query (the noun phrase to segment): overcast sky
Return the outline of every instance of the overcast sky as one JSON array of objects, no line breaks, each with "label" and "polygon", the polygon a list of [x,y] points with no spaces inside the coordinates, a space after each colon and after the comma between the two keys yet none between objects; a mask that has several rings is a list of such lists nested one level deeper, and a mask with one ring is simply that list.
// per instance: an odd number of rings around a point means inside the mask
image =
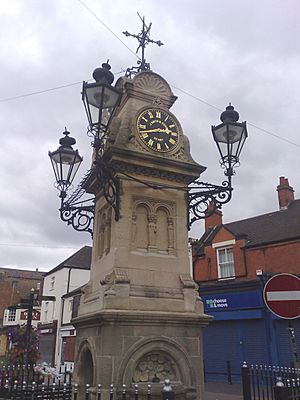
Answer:
[{"label": "overcast sky", "polygon": [[[294,188],[296,197],[300,197],[300,45],[300,0],[158,0],[137,1],[71,0],[0,0],[0,64],[1,68],[0,85],[0,267],[49,270],[87,243],[91,244],[89,234],[76,232],[59,220],[57,191],[53,186],[54,178],[47,153],[56,149],[65,125],[77,141],[77,147],[84,158],[76,184],[90,165],[90,140],[86,135],[87,122],[81,99],[81,81],[90,79],[93,69],[108,59],[117,79],[126,68],[136,64],[136,41],[121,34],[124,30],[137,34],[142,27],[136,11],[146,16],[146,22],[152,22],[151,39],[163,41],[164,46],[147,46],[146,57],[153,71],[163,76],[170,84],[178,99],[172,109],[190,140],[193,157],[201,164],[208,167],[201,179],[219,185],[223,178],[223,170],[219,167],[217,150],[211,136],[210,126],[219,123],[219,111],[231,102],[240,114],[240,119],[248,122],[249,136],[241,156],[241,163],[233,180],[234,199],[222,209],[225,223],[278,209],[276,186],[281,175],[287,177]],[[190,232],[193,237],[200,236],[204,230],[201,222]],[[29,94],[66,85],[70,86],[33,95]]]}]

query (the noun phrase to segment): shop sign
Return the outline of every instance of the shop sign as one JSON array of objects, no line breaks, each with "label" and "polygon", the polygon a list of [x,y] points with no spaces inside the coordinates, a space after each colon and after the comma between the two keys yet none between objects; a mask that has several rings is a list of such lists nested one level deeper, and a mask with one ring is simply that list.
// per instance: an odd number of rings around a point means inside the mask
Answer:
[{"label": "shop sign", "polygon": [[262,307],[261,299],[260,295],[258,291],[248,291],[250,292],[228,293],[219,294],[201,296],[204,304],[204,308],[206,312],[212,311],[211,312],[232,310]]}]

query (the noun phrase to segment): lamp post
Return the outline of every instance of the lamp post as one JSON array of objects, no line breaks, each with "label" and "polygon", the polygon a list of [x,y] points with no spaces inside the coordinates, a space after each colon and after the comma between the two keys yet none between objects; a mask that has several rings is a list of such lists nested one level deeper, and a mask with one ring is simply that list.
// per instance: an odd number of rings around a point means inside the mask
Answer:
[{"label": "lamp post", "polygon": [[26,329],[25,334],[25,352],[24,363],[27,367],[28,364],[29,358],[29,352],[31,335],[32,325],[32,320],[33,306],[35,295],[35,290],[32,288],[30,292],[28,304],[27,319]]},{"label": "lamp post", "polygon": [[[86,186],[95,178],[107,202],[114,210],[115,220],[118,221],[120,216],[120,205],[119,201],[120,189],[120,179],[117,173],[124,174],[127,178],[144,183],[130,175],[118,170],[106,160],[105,153],[110,123],[115,112],[121,100],[122,94],[116,87],[112,86],[114,78],[107,61],[93,71],[94,83],[83,82],[82,97],[89,125],[87,134],[93,138],[92,143],[94,150],[93,164],[75,191],[67,198],[67,191],[71,185],[82,160],[77,150],[72,147],[77,142],[69,134],[67,130],[63,132],[65,136],[59,140],[60,146],[56,151],[49,153],[56,179],[56,185],[60,192],[61,203],[60,214],[62,220],[72,225],[75,230],[93,233],[94,208],[94,196],[82,201]],[[232,177],[235,173],[234,167],[239,166],[240,154],[248,135],[247,131],[246,122],[238,122],[239,114],[230,103],[220,117],[222,123],[212,127],[212,133],[221,157],[220,164],[225,170],[226,179],[219,185],[196,180],[187,187],[182,189],[187,193],[186,199],[188,210],[188,229],[197,220],[205,218],[231,200],[233,190],[232,183]],[[152,187],[161,190],[163,186]]]},{"label": "lamp post", "polygon": [[241,151],[248,135],[247,131],[246,122],[237,122],[239,118],[239,114],[230,103],[223,112],[220,117],[222,123],[216,126],[211,127],[213,136],[220,154],[220,166],[225,169],[224,174],[226,178],[220,186],[197,180],[190,185],[190,189],[188,197],[189,215],[189,220],[188,224],[189,228],[197,220],[205,218],[214,213],[216,209],[221,209],[222,205],[227,203],[231,200],[233,188],[232,185],[232,177],[235,173],[234,167],[239,165]]}]

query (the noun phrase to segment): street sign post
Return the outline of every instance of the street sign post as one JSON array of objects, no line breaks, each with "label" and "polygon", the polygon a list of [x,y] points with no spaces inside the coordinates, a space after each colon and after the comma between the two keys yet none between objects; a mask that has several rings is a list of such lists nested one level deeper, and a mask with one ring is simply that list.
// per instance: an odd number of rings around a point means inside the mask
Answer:
[{"label": "street sign post", "polygon": [[294,275],[286,273],[282,273],[272,276],[267,282],[264,287],[263,294],[264,301],[269,310],[280,318],[289,319],[288,328],[293,359],[295,368],[299,369],[299,362],[294,328],[291,320],[300,317],[300,278]]},{"label": "street sign post", "polygon": [[269,279],[264,288],[263,295],[264,301],[269,310],[276,315],[281,318],[290,319],[294,319],[300,317],[300,278],[294,275],[286,273],[281,273],[274,276]]}]

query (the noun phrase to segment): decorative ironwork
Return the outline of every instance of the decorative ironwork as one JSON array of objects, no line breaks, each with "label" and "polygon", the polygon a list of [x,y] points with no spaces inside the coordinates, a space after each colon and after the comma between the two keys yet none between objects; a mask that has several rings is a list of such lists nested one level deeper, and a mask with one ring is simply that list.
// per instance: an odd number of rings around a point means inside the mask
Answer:
[{"label": "decorative ironwork", "polygon": [[152,24],[151,22],[148,27],[145,22],[145,17],[142,18],[139,13],[137,13],[142,22],[142,29],[140,33],[136,34],[131,34],[127,31],[123,32],[124,35],[128,37],[133,37],[137,39],[139,43],[136,53],[141,49],[141,58],[137,62],[138,66],[134,66],[126,70],[125,77],[131,77],[139,72],[144,71],[150,70],[150,63],[147,63],[145,57],[145,47],[150,43],[156,44],[161,47],[164,44],[160,40],[156,41],[150,39],[150,32]]},{"label": "decorative ironwork", "polygon": [[100,154],[96,157],[95,164],[95,171],[99,185],[107,202],[114,210],[115,216],[115,220],[118,221],[120,216],[120,179],[114,175],[113,170],[111,169],[109,164],[105,162]]},{"label": "decorative ironwork", "polygon": [[93,169],[90,169],[86,174],[80,183],[75,191],[67,198],[66,196],[66,192],[62,191],[60,194],[61,201],[60,214],[60,218],[69,225],[71,225],[75,230],[83,232],[84,231],[89,232],[92,237],[93,233],[94,209],[95,209],[94,200],[95,200],[94,196],[80,201],[80,200],[86,193],[84,186],[87,181],[91,176],[93,172]]},{"label": "decorative ironwork", "polygon": [[230,102],[225,111],[220,116],[222,123],[216,126],[212,126],[212,130],[213,136],[218,148],[221,158],[220,163],[221,167],[226,169],[224,173],[228,180],[222,182],[222,185],[215,185],[195,180],[190,186],[188,197],[189,218],[188,225],[189,229],[194,221],[205,218],[213,214],[217,209],[221,209],[222,205],[227,203],[231,200],[232,192],[231,178],[235,174],[234,167],[239,166],[239,157],[246,139],[248,135],[247,131],[246,122],[238,123],[239,115]]},{"label": "decorative ironwork", "polygon": [[194,222],[200,219],[203,219],[213,214],[217,209],[221,209],[223,204],[228,203],[232,197],[232,193],[233,189],[231,185],[231,176],[229,176],[227,181],[223,181],[221,186],[208,183],[197,180],[192,183],[188,195],[188,204],[189,218],[188,225],[189,229]]}]

